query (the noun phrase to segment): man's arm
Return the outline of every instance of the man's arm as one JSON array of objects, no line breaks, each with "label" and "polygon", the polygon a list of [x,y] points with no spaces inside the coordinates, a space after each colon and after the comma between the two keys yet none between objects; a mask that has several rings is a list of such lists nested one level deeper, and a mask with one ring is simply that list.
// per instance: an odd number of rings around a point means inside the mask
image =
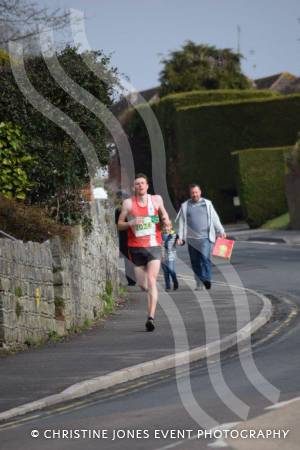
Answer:
[{"label": "man's arm", "polygon": [[131,200],[129,199],[127,199],[123,201],[122,208],[119,216],[118,223],[118,230],[122,231],[126,230],[131,226],[133,225],[132,221],[128,221],[130,222],[125,221],[130,210],[131,204]]},{"label": "man's arm", "polygon": [[184,235],[183,237],[184,231],[184,216],[182,210],[182,206],[177,214],[176,221],[179,221],[178,230],[178,245],[183,245],[184,243]]},{"label": "man's arm", "polygon": [[156,195],[156,202],[157,206],[160,216],[161,220],[163,223],[165,225],[169,223],[170,223],[169,215],[168,214],[164,206],[162,197],[160,195]]},{"label": "man's arm", "polygon": [[221,236],[222,237],[226,238],[226,234],[224,228],[221,223],[220,219],[213,205],[211,203],[212,222],[217,234]]}]

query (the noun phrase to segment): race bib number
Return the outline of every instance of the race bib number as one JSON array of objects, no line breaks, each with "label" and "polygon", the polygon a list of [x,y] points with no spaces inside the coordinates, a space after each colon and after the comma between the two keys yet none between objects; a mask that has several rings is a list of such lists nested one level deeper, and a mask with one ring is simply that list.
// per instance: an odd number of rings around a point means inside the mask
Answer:
[{"label": "race bib number", "polygon": [[153,233],[153,229],[152,220],[150,216],[145,216],[140,219],[141,223],[136,224],[134,227],[134,233],[136,237],[139,237],[151,235]]}]

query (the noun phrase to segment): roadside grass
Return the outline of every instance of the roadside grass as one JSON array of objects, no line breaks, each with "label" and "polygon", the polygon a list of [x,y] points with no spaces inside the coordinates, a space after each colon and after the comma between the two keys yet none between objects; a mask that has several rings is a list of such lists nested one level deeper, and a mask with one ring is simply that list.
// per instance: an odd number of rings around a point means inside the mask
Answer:
[{"label": "roadside grass", "polygon": [[120,298],[124,299],[125,298],[126,298],[128,291],[127,287],[125,286],[120,285],[119,288],[119,294]]},{"label": "roadside grass", "polygon": [[289,228],[289,226],[290,218],[289,213],[285,213],[285,214],[270,220],[264,223],[261,227],[262,228],[264,228],[274,230],[285,230]]}]

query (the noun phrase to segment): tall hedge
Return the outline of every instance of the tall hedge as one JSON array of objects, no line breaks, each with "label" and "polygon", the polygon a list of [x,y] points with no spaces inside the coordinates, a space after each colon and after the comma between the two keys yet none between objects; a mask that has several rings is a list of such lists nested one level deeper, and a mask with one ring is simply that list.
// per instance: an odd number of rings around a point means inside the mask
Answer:
[{"label": "tall hedge", "polygon": [[171,94],[163,98],[160,102],[160,109],[166,105],[170,105],[176,109],[209,103],[236,100],[240,100],[254,98],[266,98],[275,97],[279,95],[278,93],[268,90],[247,89],[243,90],[237,89],[222,89],[218,90],[198,90],[174,94]]},{"label": "tall hedge", "polygon": [[300,94],[272,99],[255,99],[248,101],[235,101],[198,107],[185,108],[177,111],[174,126],[173,146],[176,142],[176,157],[173,162],[176,174],[176,179],[169,178],[169,183],[176,196],[181,198],[184,187],[193,179],[203,185],[204,195],[210,196],[220,211],[224,221],[231,221],[236,219],[236,211],[232,201],[237,192],[234,174],[234,167],[231,155],[231,151],[253,148],[284,146],[293,144],[300,126]]},{"label": "tall hedge", "polygon": [[256,227],[260,226],[268,220],[278,216],[286,212],[288,208],[285,189],[285,154],[290,151],[292,147],[263,148],[238,151],[232,154],[234,159],[237,179],[237,187],[245,219],[251,227]]},{"label": "tall hedge", "polygon": [[[174,109],[167,114],[162,114],[162,109],[159,103],[154,109],[160,123],[165,142],[167,165],[166,175],[170,194],[175,206],[185,199],[188,193],[186,188],[190,182],[197,182],[202,186],[204,195],[211,198],[220,212],[223,221],[227,222],[236,220],[238,210],[233,204],[233,197],[237,195],[233,161],[231,155],[231,151],[253,148],[261,148],[293,145],[300,126],[300,95],[292,95],[271,98],[231,101]],[[136,165],[136,170],[145,172],[151,176],[151,153],[147,131],[139,116],[135,114],[129,128],[129,134]]]},{"label": "tall hedge", "polygon": [[[151,105],[152,110],[158,119],[167,149],[168,174],[168,178],[172,186],[176,184],[179,189],[180,185],[176,181],[178,172],[176,164],[177,150],[177,144],[175,136],[175,125],[177,112],[184,107],[194,107],[219,102],[235,100],[245,101],[254,98],[273,98],[279,95],[268,90],[259,90],[252,89],[246,90],[228,89],[226,90],[202,90],[173,94],[166,96],[157,104]],[[152,169],[152,164],[148,133],[139,113],[149,109],[149,105],[139,105],[137,110],[129,115],[130,119],[126,126],[134,158],[136,172],[142,171],[147,173],[151,179]],[[171,188],[170,193],[175,205],[179,203],[178,191],[175,196]]]},{"label": "tall hedge", "polygon": [[298,133],[298,139],[295,145],[290,152],[285,154],[285,183],[287,199],[288,206],[290,218],[290,229],[300,230],[300,133]]}]

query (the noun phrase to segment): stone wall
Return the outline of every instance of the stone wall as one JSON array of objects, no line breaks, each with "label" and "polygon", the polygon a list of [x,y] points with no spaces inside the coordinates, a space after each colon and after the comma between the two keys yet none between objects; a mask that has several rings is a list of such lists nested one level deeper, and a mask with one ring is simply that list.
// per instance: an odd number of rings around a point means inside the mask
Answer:
[{"label": "stone wall", "polygon": [[108,283],[112,282],[113,288],[116,294],[118,283],[118,272],[117,265],[118,255],[117,238],[113,211],[106,201],[96,200],[91,205],[91,213],[93,224],[93,231],[87,235],[81,226],[74,227],[73,240],[67,241],[57,237],[43,243],[15,241],[8,239],[0,239],[0,342],[10,345],[38,342],[45,339],[54,332],[60,335],[65,334],[75,326],[82,326],[87,319],[93,319],[97,317],[103,308],[103,301],[102,297]]},{"label": "stone wall", "polygon": [[48,331],[56,329],[51,251],[49,242],[41,244],[31,242],[25,243],[21,241],[14,241],[7,239],[0,239],[0,340],[6,343],[23,343],[32,339],[38,340],[47,335]]}]

